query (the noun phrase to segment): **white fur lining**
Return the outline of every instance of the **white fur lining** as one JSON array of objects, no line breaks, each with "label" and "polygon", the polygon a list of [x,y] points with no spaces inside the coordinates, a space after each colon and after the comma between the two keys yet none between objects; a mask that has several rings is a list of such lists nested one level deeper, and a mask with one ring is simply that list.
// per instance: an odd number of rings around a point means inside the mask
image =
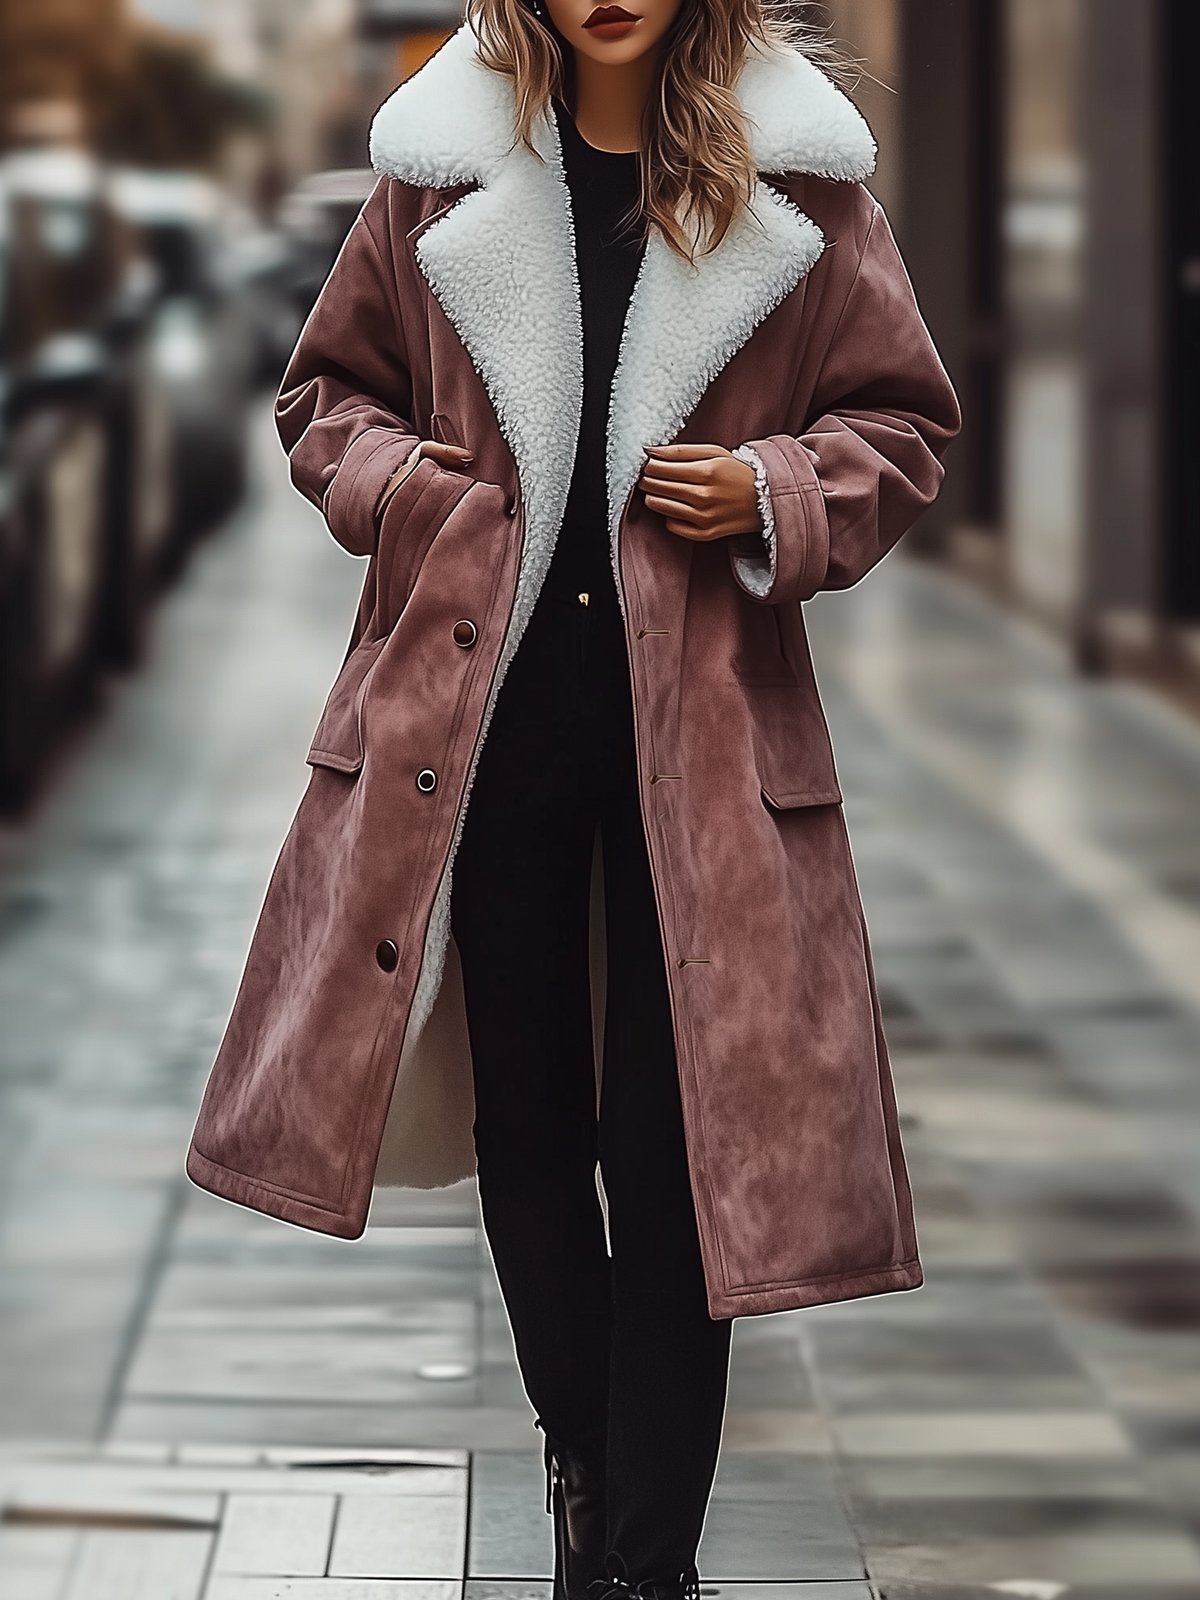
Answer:
[{"label": "white fur lining", "polygon": [[618,567],[618,536],[624,505],[639,476],[645,446],[670,442],[723,366],[810,269],[825,248],[822,233],[813,220],[763,182],[757,183],[752,209],[737,220],[716,252],[698,256],[694,267],[671,250],[658,232],[650,236],[628,313],[612,389],[607,450],[611,553],[615,571]]},{"label": "white fur lining", "polygon": [[[417,240],[416,262],[463,341],[491,399],[502,434],[513,453],[522,487],[523,547],[514,604],[470,769],[445,870],[435,898],[409,1028],[411,1037],[421,1030],[437,997],[450,930],[451,869],[461,836],[478,759],[504,676],[527,625],[550,563],[569,492],[582,404],[582,325],[574,251],[574,232],[556,127],[544,121],[536,139],[541,158],[522,147],[513,151],[488,186],[471,193]],[[547,287],[573,284],[575,293],[545,293]]]},{"label": "white fur lining", "polygon": [[736,574],[745,587],[759,598],[766,598],[774,584],[776,573],[776,541],[774,511],[767,471],[759,453],[750,446],[743,444],[736,447],[732,454],[752,466],[755,476],[756,496],[762,525],[761,535],[766,548],[766,555],[736,551],[734,555]]}]

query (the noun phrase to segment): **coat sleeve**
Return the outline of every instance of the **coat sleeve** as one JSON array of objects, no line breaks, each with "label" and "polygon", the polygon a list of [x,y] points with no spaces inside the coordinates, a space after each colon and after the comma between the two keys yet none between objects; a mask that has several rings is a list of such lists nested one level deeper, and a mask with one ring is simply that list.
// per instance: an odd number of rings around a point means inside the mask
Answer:
[{"label": "coat sleeve", "polygon": [[274,404],[274,423],[289,459],[292,483],[322,511],[332,536],[354,555],[371,555],[377,538],[376,508],[383,486],[419,441],[410,420],[412,388],[404,330],[399,313],[396,273],[390,247],[388,178],[380,176],[355,219],[298,338],[287,365]]},{"label": "coat sleeve", "polygon": [[798,436],[779,434],[746,442],[742,448],[757,472],[763,534],[729,540],[733,573],[747,593],[766,604],[805,600],[821,590],[847,588],[866,575],[936,497],[944,476],[941,455],[962,426],[957,397],[918,309],[913,288],[882,207],[875,201],[862,252],[819,377],[808,429]]}]

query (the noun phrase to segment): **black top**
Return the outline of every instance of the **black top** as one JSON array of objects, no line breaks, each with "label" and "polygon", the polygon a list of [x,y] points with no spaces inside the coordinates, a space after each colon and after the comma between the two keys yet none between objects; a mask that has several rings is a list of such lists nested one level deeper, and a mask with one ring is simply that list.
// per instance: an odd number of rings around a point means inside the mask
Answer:
[{"label": "black top", "polygon": [[[606,481],[606,432],[610,392],[628,305],[644,248],[642,226],[636,211],[641,192],[638,154],[606,152],[590,145],[580,134],[568,109],[556,99],[553,106],[562,145],[564,174],[571,198],[582,311],[583,341],[583,397],[581,425],[567,507],[546,583],[552,592],[573,598],[582,591],[616,599],[609,541]],[[625,220],[631,209],[635,214],[632,225]]]}]

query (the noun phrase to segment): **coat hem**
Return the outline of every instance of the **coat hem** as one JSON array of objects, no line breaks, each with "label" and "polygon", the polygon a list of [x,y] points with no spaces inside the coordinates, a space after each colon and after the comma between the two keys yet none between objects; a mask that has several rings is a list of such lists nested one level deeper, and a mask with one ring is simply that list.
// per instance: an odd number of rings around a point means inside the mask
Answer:
[{"label": "coat hem", "polygon": [[325,1206],[298,1197],[292,1192],[272,1186],[221,1164],[204,1155],[193,1145],[188,1152],[185,1169],[188,1177],[197,1187],[220,1198],[305,1229],[344,1239],[357,1239],[364,1233],[367,1221],[334,1206]]},{"label": "coat hem", "polygon": [[924,1282],[921,1260],[914,1257],[895,1266],[870,1272],[818,1277],[764,1286],[750,1286],[744,1289],[733,1288],[709,1293],[709,1317],[718,1320],[797,1309],[887,1293],[919,1288]]}]

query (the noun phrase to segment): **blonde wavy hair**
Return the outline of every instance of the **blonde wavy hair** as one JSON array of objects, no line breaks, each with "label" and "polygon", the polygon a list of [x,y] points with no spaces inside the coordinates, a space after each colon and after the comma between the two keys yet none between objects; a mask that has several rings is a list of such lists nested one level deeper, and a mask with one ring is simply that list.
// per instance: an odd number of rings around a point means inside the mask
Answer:
[{"label": "blonde wavy hair", "polygon": [[[751,197],[757,173],[734,85],[752,42],[768,47],[800,49],[838,81],[846,80],[851,63],[818,28],[793,20],[780,0],[685,0],[662,42],[658,83],[647,104],[641,139],[641,216],[647,225],[657,226],[672,249],[689,261],[717,247]],[[489,67],[513,80],[516,108],[514,136],[532,150],[533,128],[554,95],[563,97],[568,74],[556,32],[535,14],[526,0],[467,0],[467,16],[478,38],[481,59]]]}]

